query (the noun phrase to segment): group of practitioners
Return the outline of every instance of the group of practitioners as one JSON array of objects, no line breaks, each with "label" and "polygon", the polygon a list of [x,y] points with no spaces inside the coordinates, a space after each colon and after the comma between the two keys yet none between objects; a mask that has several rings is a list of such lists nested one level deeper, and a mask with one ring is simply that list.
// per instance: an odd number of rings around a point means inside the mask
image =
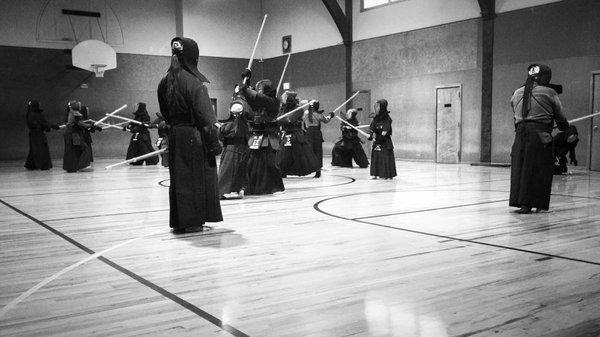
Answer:
[{"label": "group of practitioners", "polygon": [[[74,100],[67,102],[66,113],[64,117],[65,123],[61,125],[49,123],[44,116],[39,101],[35,100],[28,101],[26,121],[29,129],[29,152],[24,167],[30,170],[49,170],[52,166],[48,143],[45,133],[54,130],[64,129],[63,135],[64,141],[63,168],[66,172],[72,173],[89,169],[93,162],[92,133],[103,130],[102,126],[88,117],[89,109],[80,102]],[[132,134],[126,155],[126,159],[131,159],[154,151],[151,141],[149,128],[157,128],[159,137],[157,143],[158,148],[166,148],[168,144],[168,127],[158,112],[155,121],[150,121],[150,117],[146,109],[146,103],[140,102],[133,114],[132,122],[126,122],[121,129]],[[158,155],[149,157],[130,163],[132,165],[158,165],[159,159]],[[163,167],[168,165],[168,158],[165,152],[161,153]],[[124,123],[119,123],[111,126],[120,126]]]},{"label": "group of practitioners", "polygon": [[[241,198],[245,195],[263,195],[285,191],[283,179],[289,175],[304,176],[314,172],[314,178],[320,178],[323,159],[321,126],[334,118],[334,112],[324,113],[317,100],[300,101],[295,92],[287,91],[279,99],[272,82],[267,79],[259,80],[254,87],[249,85],[252,74],[248,68],[243,71],[241,84],[236,85],[227,120],[217,120],[205,84],[208,80],[197,68],[199,53],[196,41],[178,36],[171,41],[172,54],[170,67],[158,86],[158,99],[160,111],[152,122],[144,103],[139,103],[134,114],[135,121],[122,127],[132,133],[126,159],[154,152],[148,128],[158,128],[159,135],[158,146],[169,150],[162,153],[164,166],[168,166],[170,175],[169,199],[170,205],[170,225],[175,233],[202,231],[206,222],[223,221],[220,199]],[[512,149],[510,200],[509,205],[519,208],[519,214],[549,209],[550,191],[556,161],[559,173],[566,171],[566,154],[570,153],[571,163],[577,164],[574,154],[574,147],[578,141],[576,129],[566,121],[558,95],[562,91],[560,86],[550,84],[551,70],[546,65],[530,65],[526,83],[515,91],[511,100],[515,122],[515,139]],[[63,168],[70,173],[88,167],[93,160],[90,133],[103,129],[87,119],[87,108],[76,101],[68,102],[66,124],[62,126],[48,123],[41,113],[39,102],[33,100],[28,103],[27,121],[30,131],[30,151],[25,168],[46,170],[52,167],[44,132],[64,128],[65,151]],[[370,168],[372,178],[392,179],[396,174],[392,128],[386,99],[376,101],[368,139],[373,141]],[[362,146],[356,109],[349,109],[341,119],[341,137],[332,149],[332,166],[351,167],[353,161],[361,168],[369,167],[369,162]],[[143,160],[148,165],[157,165],[158,157],[149,157]],[[561,133],[553,139],[552,132],[555,122]],[[215,157],[221,154],[218,171]]]},{"label": "group of practitioners", "polygon": [[[322,124],[328,123],[334,116],[333,112],[325,114],[317,100],[300,101],[295,92],[287,91],[279,99],[273,82],[267,79],[259,80],[255,86],[248,85],[253,73],[247,68],[242,73],[242,81],[235,88],[227,119],[218,121],[212,108],[206,86],[208,80],[196,69],[199,55],[197,43],[189,38],[177,37],[171,41],[172,56],[170,67],[158,87],[158,98],[160,110],[169,129],[170,223],[174,233],[202,231],[205,223],[222,221],[220,199],[240,198],[246,195],[263,195],[281,192],[285,189],[283,179],[289,175],[304,176],[315,172],[315,178],[321,177],[322,159]],[[370,139],[374,140],[372,157],[371,176],[390,179],[396,175],[392,140],[392,126],[386,100],[379,100],[375,106],[376,115],[370,126]],[[356,110],[351,109],[347,112],[342,125],[342,138],[334,147],[333,165],[351,167],[353,158],[361,168],[369,165],[357,134]],[[219,171],[214,157],[221,153]]]}]

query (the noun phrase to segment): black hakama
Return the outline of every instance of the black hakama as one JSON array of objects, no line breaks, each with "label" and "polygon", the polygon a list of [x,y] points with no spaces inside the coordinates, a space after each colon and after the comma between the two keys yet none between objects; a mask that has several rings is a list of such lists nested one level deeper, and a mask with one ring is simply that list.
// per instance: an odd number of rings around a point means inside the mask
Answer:
[{"label": "black hakama", "polygon": [[90,166],[92,158],[91,148],[85,139],[85,130],[78,125],[67,125],[64,132],[64,142],[65,146],[63,160],[63,169],[69,173],[76,172],[89,166]]},{"label": "black hakama", "polygon": [[320,126],[310,126],[307,127],[305,136],[310,144],[312,151],[317,159],[318,167],[321,168],[323,167],[323,148],[322,143],[324,142],[322,132]]},{"label": "black hakama", "polygon": [[354,139],[342,139],[336,142],[332,150],[332,161],[331,165],[335,166],[346,167],[353,167],[352,160],[361,168],[365,168],[369,166],[369,162],[367,157],[363,149],[359,138],[355,137]]},{"label": "black hakama", "polygon": [[370,175],[373,176],[383,178],[392,178],[397,175],[394,154],[392,149],[386,148],[382,148],[378,150],[376,145],[372,148],[371,159]]},{"label": "black hakama", "polygon": [[217,172],[215,157],[205,153],[203,140],[199,130],[195,127],[190,125],[173,125],[170,130],[169,145],[169,162],[170,184],[169,192],[170,210],[170,227],[178,229],[203,225],[207,222],[218,222],[223,220],[218,193]]},{"label": "black hakama", "polygon": [[248,185],[245,191],[247,195],[258,195],[271,194],[277,192],[285,191],[280,169],[276,162],[276,153],[278,152],[271,147],[260,147],[259,149],[250,149],[248,160]]},{"label": "black hakama", "polygon": [[[126,156],[126,159],[131,159],[155,151],[152,146],[151,141],[150,134],[147,128],[139,126],[131,130],[135,131],[131,137]],[[148,165],[154,165],[158,164],[159,159],[158,155],[149,157],[134,163],[130,163],[130,165],[141,165],[145,163]]]},{"label": "black hakama", "polygon": [[319,162],[312,149],[312,147],[303,131],[298,124],[297,128],[284,128],[284,132],[280,144],[280,150],[277,156],[279,166],[283,175],[305,176],[320,169]]},{"label": "black hakama", "polygon": [[515,207],[534,207],[540,210],[548,210],[549,206],[553,176],[553,163],[554,161],[551,140],[552,125],[533,122],[522,122],[517,124],[515,139],[512,147],[511,156],[511,184],[509,205]]},{"label": "black hakama", "polygon": [[394,149],[393,143],[391,138],[392,134],[392,120],[387,113],[383,113],[376,116],[370,125],[370,130],[374,138],[372,146],[371,158],[370,175],[376,177],[387,179],[391,179],[397,175],[393,149]]},{"label": "black hakama", "polygon": [[29,152],[24,167],[30,170],[47,170],[52,168],[52,163],[49,150],[48,142],[44,130],[38,129],[30,129],[29,136]]}]

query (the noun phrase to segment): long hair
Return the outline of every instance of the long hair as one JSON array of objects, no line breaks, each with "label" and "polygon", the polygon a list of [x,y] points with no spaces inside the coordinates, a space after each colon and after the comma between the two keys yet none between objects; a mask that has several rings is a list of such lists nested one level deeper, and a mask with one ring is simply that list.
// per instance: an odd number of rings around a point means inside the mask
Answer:
[{"label": "long hair", "polygon": [[165,98],[170,109],[173,109],[173,111],[185,111],[188,109],[188,105],[186,104],[186,100],[182,93],[180,89],[179,83],[181,74],[184,69],[182,65],[182,53],[175,53],[171,58],[171,64],[167,72],[166,79],[166,96]]},{"label": "long hair", "polygon": [[534,76],[530,75],[527,79],[525,83],[523,97],[521,112],[522,118],[526,117],[528,113],[531,99],[533,86],[534,82]]}]

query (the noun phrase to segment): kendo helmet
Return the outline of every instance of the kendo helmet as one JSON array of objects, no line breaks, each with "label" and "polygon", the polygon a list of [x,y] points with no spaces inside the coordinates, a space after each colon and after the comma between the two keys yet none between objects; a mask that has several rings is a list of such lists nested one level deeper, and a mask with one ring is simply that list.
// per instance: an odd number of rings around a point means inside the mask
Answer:
[{"label": "kendo helmet", "polygon": [[528,66],[528,75],[536,82],[541,85],[546,85],[550,83],[552,76],[552,72],[550,67],[546,65],[540,64],[532,64]]},{"label": "kendo helmet", "polygon": [[176,55],[182,67],[196,77],[202,82],[210,83],[204,75],[200,73],[197,67],[199,56],[199,48],[197,43],[193,39],[182,37],[176,37],[171,40],[171,45],[172,55]]},{"label": "kendo helmet", "polygon": [[38,101],[36,100],[29,100],[28,103],[28,110],[34,112],[41,112],[44,110],[40,108],[40,105]]},{"label": "kendo helmet", "polygon": [[80,113],[81,107],[82,107],[81,102],[74,100],[70,100],[67,104],[67,109],[73,111],[73,115],[77,117],[81,117],[84,116]]},{"label": "kendo helmet", "polygon": [[275,89],[271,80],[267,79],[263,79],[263,80],[257,82],[256,84],[256,88],[257,92],[258,92],[271,97],[275,97],[276,94]]}]

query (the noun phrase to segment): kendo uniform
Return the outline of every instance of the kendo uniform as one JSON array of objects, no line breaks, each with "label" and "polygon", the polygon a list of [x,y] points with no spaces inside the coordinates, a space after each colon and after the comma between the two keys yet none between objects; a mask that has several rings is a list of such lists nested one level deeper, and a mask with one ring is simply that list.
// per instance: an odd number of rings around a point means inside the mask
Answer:
[{"label": "kendo uniform", "polygon": [[370,125],[370,129],[371,135],[369,139],[374,139],[372,146],[371,160],[370,175],[376,178],[379,177],[386,179],[390,179],[396,176],[396,169],[393,149],[394,149],[393,143],[391,138],[392,134],[392,120],[389,116],[389,112],[387,109],[388,102],[384,99],[379,99],[375,106],[376,115]]},{"label": "kendo uniform", "polygon": [[90,162],[93,162],[93,152],[92,143],[93,143],[91,135],[93,133],[96,131],[102,131],[102,128],[93,124],[93,123],[88,122],[89,118],[88,107],[82,105],[80,112],[82,115],[82,120],[89,126],[84,129],[84,139],[89,149],[89,158]]},{"label": "kendo uniform", "polygon": [[[353,167],[352,160],[361,168],[365,168],[369,166],[369,162],[361,144],[364,142],[359,137],[357,131],[344,123],[341,123],[340,128],[342,132],[342,138],[336,142],[332,150],[332,161],[331,165],[343,167]],[[359,122],[356,117],[358,111],[355,109],[351,109],[346,113],[351,116],[345,120],[354,126],[358,126]]]},{"label": "kendo uniform", "polygon": [[[130,131],[132,134],[126,156],[127,160],[147,154],[154,151],[151,141],[150,133],[147,126],[131,122],[122,129]],[[146,109],[146,104],[141,102],[138,105],[137,109],[134,113],[134,119],[142,123],[146,124],[150,123],[150,117]],[[129,164],[137,166],[141,165],[145,162],[148,165],[154,165],[158,164],[159,159],[158,155],[150,157]]]},{"label": "kendo uniform", "polygon": [[243,198],[244,194],[244,190],[247,186],[248,176],[247,170],[249,151],[248,142],[250,138],[249,128],[247,119],[249,115],[250,106],[239,93],[234,96],[230,106],[230,114],[227,120],[222,121],[219,132],[224,148],[220,161],[219,170],[219,194],[221,198]]},{"label": "kendo uniform", "polygon": [[511,184],[509,205],[513,207],[520,207],[517,213],[531,213],[531,208],[535,207],[537,211],[549,209],[553,171],[552,130],[555,121],[561,131],[567,130],[569,125],[562,111],[562,107],[557,92],[549,84],[551,77],[551,70],[547,65],[529,65],[529,75],[525,85],[515,91],[511,99],[511,106],[514,112],[514,117],[516,133],[511,153]]},{"label": "kendo uniform", "polygon": [[[250,106],[251,110],[250,115],[248,120],[250,132],[248,166],[248,185],[245,191],[246,195],[256,195],[271,194],[277,192],[284,191],[284,187],[280,169],[276,161],[276,154],[279,149],[278,126],[277,122],[275,121],[279,111],[279,101],[275,96],[275,90],[270,80],[262,80],[256,83],[256,91],[243,84],[239,87],[239,92],[243,95]],[[244,77],[248,76],[249,72],[247,69],[243,76]]]},{"label": "kendo uniform", "polygon": [[217,185],[217,168],[215,156],[221,152],[221,147],[218,141],[215,124],[217,120],[206,87],[203,83],[209,81],[197,70],[197,62],[199,55],[198,45],[193,39],[176,37],[171,41],[172,51],[171,65],[167,73],[158,86],[158,98],[160,111],[169,126],[169,163],[170,185],[169,191],[170,213],[170,226],[175,234],[202,230],[205,222],[218,222],[223,220]]},{"label": "kendo uniform", "polygon": [[[304,110],[300,109],[291,115],[280,120],[281,130],[281,134],[280,149],[277,158],[283,178],[288,175],[304,176],[320,169],[319,162],[312,149],[312,145],[309,142],[302,127]],[[297,108],[298,104],[294,94],[288,93],[285,104],[281,108],[280,116],[285,114]]]},{"label": "kendo uniform", "polygon": [[322,144],[324,141],[321,129],[321,123],[328,123],[333,118],[334,114],[333,112],[326,115],[323,114],[323,110],[319,110],[320,103],[316,101],[309,105],[308,113],[303,117],[303,128],[306,132],[306,136],[316,157],[318,162],[319,169],[315,172],[315,178],[320,178],[321,174],[321,169],[323,165],[323,148]]},{"label": "kendo uniform", "polygon": [[60,126],[48,123],[42,113],[43,109],[41,109],[38,100],[30,100],[28,103],[26,119],[29,130],[29,152],[24,167],[30,170],[47,170],[52,168],[52,164],[49,151],[48,142],[45,133],[50,131],[52,129],[58,130]]},{"label": "kendo uniform", "polygon": [[68,104],[68,114],[67,121],[64,133],[64,141],[65,147],[63,159],[63,169],[68,172],[72,173],[90,166],[92,157],[90,146],[86,140],[86,133],[89,128],[93,128],[93,124],[84,122],[83,116],[80,111],[81,109],[81,103],[76,101],[70,101]]},{"label": "kendo uniform", "polygon": [[149,128],[157,128],[158,138],[156,142],[156,146],[160,149],[167,148],[165,151],[160,154],[161,164],[164,167],[168,167],[168,127],[161,113],[157,112],[157,118],[149,124]]},{"label": "kendo uniform", "polygon": [[554,168],[553,172],[556,176],[567,172],[567,153],[569,156],[570,163],[577,167],[578,163],[576,157],[575,149],[579,141],[577,128],[573,125],[570,125],[567,131],[557,133],[553,139],[554,163]]}]

